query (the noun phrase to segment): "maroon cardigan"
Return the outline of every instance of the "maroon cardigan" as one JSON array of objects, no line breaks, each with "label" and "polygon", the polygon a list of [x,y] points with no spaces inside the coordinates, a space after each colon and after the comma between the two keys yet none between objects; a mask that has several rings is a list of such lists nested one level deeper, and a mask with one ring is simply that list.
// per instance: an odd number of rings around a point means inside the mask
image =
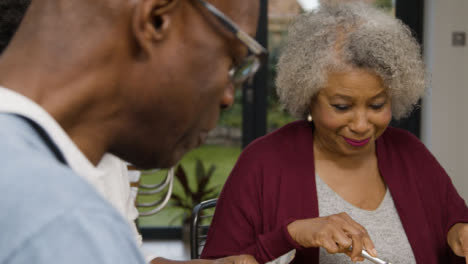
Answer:
[{"label": "maroon cardigan", "polygon": [[[315,178],[313,144],[313,127],[305,121],[298,121],[287,125],[270,134],[255,141],[243,151],[226,183],[217,203],[217,208],[201,258],[216,258],[230,255],[251,254],[261,263],[270,261],[293,249],[297,249],[294,263],[318,263],[319,253],[318,248],[302,248],[292,240],[287,231],[287,225],[297,219],[318,217],[318,205]],[[454,256],[446,241],[446,235],[449,228],[457,222],[468,222],[468,209],[463,199],[459,196],[447,174],[432,155],[418,139],[406,131],[389,127],[377,141],[376,146],[379,169],[390,191],[417,263],[464,263],[463,259]]]}]

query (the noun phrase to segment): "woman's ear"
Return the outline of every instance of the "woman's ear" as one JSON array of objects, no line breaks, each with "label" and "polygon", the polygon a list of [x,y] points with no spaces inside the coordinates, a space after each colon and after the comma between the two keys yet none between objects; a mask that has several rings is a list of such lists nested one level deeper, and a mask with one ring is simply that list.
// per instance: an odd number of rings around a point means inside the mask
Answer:
[{"label": "woman's ear", "polygon": [[154,43],[165,39],[171,26],[173,12],[177,7],[180,0],[144,0],[137,3],[132,19],[132,30],[140,49],[146,54],[151,53],[151,47]]},{"label": "woman's ear", "polygon": [[317,103],[318,99],[318,93],[315,93],[310,100],[308,107],[308,113],[306,117],[307,121],[312,122],[313,120],[314,109],[314,105]]}]

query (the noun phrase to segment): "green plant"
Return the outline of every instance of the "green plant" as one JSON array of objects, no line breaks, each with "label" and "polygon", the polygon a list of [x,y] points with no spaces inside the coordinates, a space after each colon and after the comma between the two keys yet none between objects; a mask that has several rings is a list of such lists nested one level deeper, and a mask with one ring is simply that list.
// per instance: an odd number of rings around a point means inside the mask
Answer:
[{"label": "green plant", "polygon": [[184,219],[183,223],[187,223],[194,207],[203,201],[210,199],[215,198],[219,195],[218,186],[210,186],[209,184],[216,167],[215,165],[211,165],[207,171],[200,159],[196,159],[195,170],[195,186],[193,189],[189,183],[189,179],[182,165],[178,165],[175,173],[175,177],[182,187],[184,194],[173,194],[171,200],[171,206],[182,209],[180,213],[176,217],[176,219],[180,217]]},{"label": "green plant", "polygon": [[374,6],[375,6],[382,9],[386,12],[390,12],[392,10],[393,6],[392,0],[377,0],[374,2]]}]

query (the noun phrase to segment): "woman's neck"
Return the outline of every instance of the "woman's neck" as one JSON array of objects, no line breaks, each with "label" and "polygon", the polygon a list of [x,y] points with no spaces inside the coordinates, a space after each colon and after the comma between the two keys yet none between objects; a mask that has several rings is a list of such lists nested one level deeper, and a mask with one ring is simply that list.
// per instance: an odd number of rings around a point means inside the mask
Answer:
[{"label": "woman's neck", "polygon": [[335,163],[338,167],[351,169],[355,169],[367,166],[370,161],[376,161],[377,159],[375,151],[375,147],[370,148],[369,150],[361,153],[351,154],[346,154],[337,152],[332,150],[315,137],[314,138],[314,159],[323,161],[327,162],[331,162]]}]

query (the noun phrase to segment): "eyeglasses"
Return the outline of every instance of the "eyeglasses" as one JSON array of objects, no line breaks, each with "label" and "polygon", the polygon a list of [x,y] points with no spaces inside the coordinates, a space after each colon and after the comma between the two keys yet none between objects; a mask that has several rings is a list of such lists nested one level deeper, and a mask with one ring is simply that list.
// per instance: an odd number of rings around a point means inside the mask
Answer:
[{"label": "eyeglasses", "polygon": [[233,33],[242,43],[248,47],[250,55],[246,56],[240,63],[232,67],[229,71],[229,75],[231,79],[234,84],[240,84],[252,78],[267,58],[268,52],[262,45],[243,31],[231,20],[219,10],[215,7],[209,3],[203,0],[196,0],[211,12],[226,29]]}]

